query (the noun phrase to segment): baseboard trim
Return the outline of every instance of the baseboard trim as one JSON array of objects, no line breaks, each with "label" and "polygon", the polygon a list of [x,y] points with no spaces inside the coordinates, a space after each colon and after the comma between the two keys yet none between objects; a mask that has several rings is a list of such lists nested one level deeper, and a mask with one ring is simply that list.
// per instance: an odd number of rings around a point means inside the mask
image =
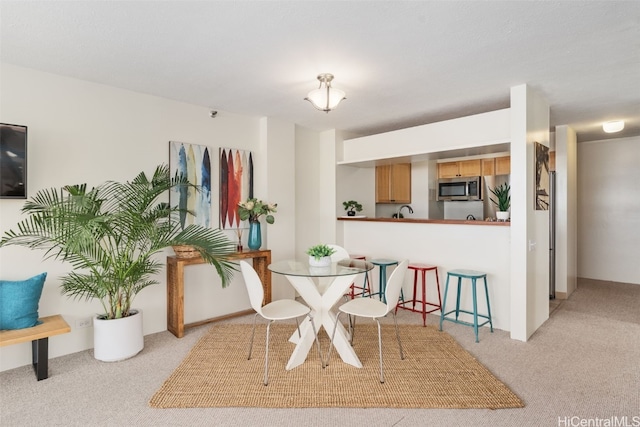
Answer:
[{"label": "baseboard trim", "polygon": [[566,300],[568,297],[567,293],[565,292],[557,292],[556,290],[555,294],[555,298],[558,299]]}]

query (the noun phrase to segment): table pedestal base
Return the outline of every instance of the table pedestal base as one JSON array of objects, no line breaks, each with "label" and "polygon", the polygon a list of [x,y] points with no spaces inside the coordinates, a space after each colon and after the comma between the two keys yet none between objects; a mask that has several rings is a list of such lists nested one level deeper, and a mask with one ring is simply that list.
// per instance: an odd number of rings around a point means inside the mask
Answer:
[{"label": "table pedestal base", "polygon": [[[322,326],[330,339],[336,320],[336,314],[331,310],[338,300],[346,293],[357,274],[352,275],[337,276],[322,295],[311,278],[302,276],[287,276],[288,280],[312,310],[314,323],[316,331],[320,332],[320,326]],[[306,323],[301,328],[301,338],[296,331],[289,340],[297,344],[286,366],[286,370],[291,370],[304,362],[315,340],[313,329]],[[362,364],[350,344],[347,331],[342,324],[338,324],[335,335],[333,345],[344,362],[362,369]]]}]

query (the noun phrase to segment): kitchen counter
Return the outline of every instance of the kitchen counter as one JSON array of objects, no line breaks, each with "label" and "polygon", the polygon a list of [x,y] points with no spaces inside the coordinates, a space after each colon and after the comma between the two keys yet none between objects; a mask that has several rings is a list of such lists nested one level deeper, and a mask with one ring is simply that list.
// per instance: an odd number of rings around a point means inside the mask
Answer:
[{"label": "kitchen counter", "polygon": [[440,224],[463,225],[472,225],[495,226],[510,226],[510,222],[475,220],[458,220],[436,219],[401,218],[385,218],[387,217],[374,218],[358,217],[360,218],[339,217],[336,219],[343,221],[356,221],[379,222],[402,223],[419,223]]},{"label": "kitchen counter", "polygon": [[[511,327],[510,322],[511,314],[511,228],[509,222],[496,222],[463,220],[425,219],[407,217],[398,219],[389,217],[371,218],[339,218],[336,222],[337,233],[342,239],[339,243],[350,253],[366,255],[368,259],[382,258],[400,260],[407,259],[411,262],[424,263],[438,266],[442,291],[447,276],[446,272],[455,269],[469,269],[487,272],[492,315],[494,328],[509,331]],[[403,287],[405,295],[411,295],[413,288],[413,277],[406,277]],[[462,306],[471,307],[471,292],[466,288],[461,301]],[[437,301],[438,297],[435,286],[427,288],[427,300]],[[448,298],[446,307],[448,311],[455,309],[456,298]],[[486,304],[479,298],[478,312],[486,312]],[[373,276],[374,289],[377,289],[377,279]],[[473,319],[467,314],[465,320]]]}]

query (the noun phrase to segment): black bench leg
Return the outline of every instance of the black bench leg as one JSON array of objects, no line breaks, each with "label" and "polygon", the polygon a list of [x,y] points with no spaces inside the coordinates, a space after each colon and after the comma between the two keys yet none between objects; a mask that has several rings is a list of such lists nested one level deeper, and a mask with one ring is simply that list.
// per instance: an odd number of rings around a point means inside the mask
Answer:
[{"label": "black bench leg", "polygon": [[41,339],[32,341],[32,362],[35,373],[38,381],[48,378],[48,337],[46,337]]}]

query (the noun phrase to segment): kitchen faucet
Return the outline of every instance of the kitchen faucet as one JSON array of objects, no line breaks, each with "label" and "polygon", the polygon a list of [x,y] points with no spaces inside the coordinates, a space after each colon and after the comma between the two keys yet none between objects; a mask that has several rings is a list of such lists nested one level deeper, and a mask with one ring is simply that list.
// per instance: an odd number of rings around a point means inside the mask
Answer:
[{"label": "kitchen faucet", "polygon": [[409,212],[409,213],[413,214],[414,212],[411,206],[409,205],[402,205],[393,217],[396,218],[402,218],[404,217],[401,212],[403,208],[407,208]]}]

